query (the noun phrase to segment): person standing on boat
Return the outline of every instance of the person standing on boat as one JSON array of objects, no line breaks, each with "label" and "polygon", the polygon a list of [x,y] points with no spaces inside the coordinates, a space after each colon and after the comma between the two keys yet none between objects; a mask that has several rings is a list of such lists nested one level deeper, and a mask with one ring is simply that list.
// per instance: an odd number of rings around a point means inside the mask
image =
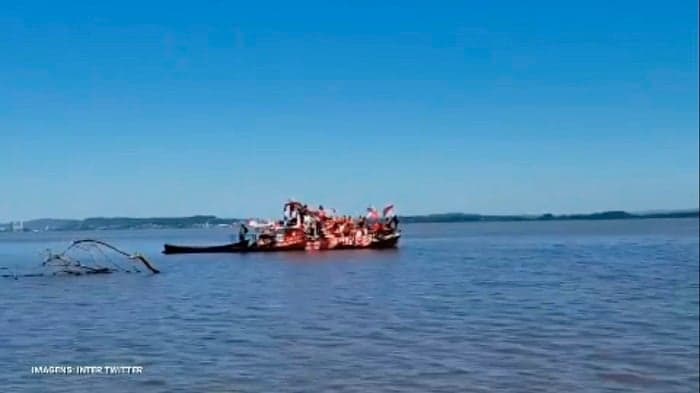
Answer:
[{"label": "person standing on boat", "polygon": [[242,223],[240,224],[239,235],[239,242],[242,243],[246,241],[246,237],[249,231],[247,227],[244,223]]},{"label": "person standing on boat", "polygon": [[358,224],[360,228],[364,228],[366,225],[366,218],[364,216],[360,216],[359,221],[358,219]]},{"label": "person standing on boat", "polygon": [[287,200],[289,201],[284,205],[283,210],[283,217],[285,221],[289,221],[291,218],[293,209],[291,204],[291,200]]},{"label": "person standing on boat", "polygon": [[397,216],[396,215],[392,215],[388,223],[388,225],[389,229],[394,230],[398,229],[399,220]]},{"label": "person standing on boat", "polygon": [[296,208],[292,213],[291,219],[294,224],[292,225],[297,228],[301,228],[302,224],[302,221],[301,214]]},{"label": "person standing on boat", "polygon": [[284,205],[283,212],[283,221],[285,227],[294,227],[296,224],[296,217],[297,213],[296,204],[292,199],[288,199],[288,202]]},{"label": "person standing on boat", "polygon": [[323,221],[320,217],[316,217],[314,225],[315,236],[316,238],[324,236],[323,235]]}]

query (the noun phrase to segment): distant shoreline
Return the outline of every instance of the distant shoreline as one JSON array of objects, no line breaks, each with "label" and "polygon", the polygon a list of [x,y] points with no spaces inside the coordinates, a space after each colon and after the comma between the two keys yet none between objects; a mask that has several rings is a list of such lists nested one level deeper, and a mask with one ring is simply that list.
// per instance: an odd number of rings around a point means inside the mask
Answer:
[{"label": "distant shoreline", "polygon": [[681,211],[650,213],[631,213],[624,211],[609,211],[586,214],[579,214],[557,215],[550,214],[534,215],[487,215],[456,213],[435,214],[411,216],[404,216],[402,222],[410,222],[414,223],[423,222],[425,223],[430,222],[438,223],[445,222],[501,222],[524,221],[556,221],[579,220],[618,220],[641,219],[666,218],[696,218],[700,217],[700,212],[696,210],[692,211]]},{"label": "distant shoreline", "polygon": [[[220,227],[224,228],[233,226],[247,219],[233,218],[221,218],[211,215],[199,215],[186,217],[135,218],[121,217],[101,217],[82,219],[38,219],[19,222],[0,224],[0,232],[72,231],[89,230],[149,229],[205,228]],[[673,211],[650,213],[631,213],[624,211],[609,211],[586,214],[555,215],[551,214],[533,215],[489,215],[458,213],[451,213],[398,216],[401,223],[439,223],[462,222],[526,222],[580,220],[624,220],[666,218],[700,218],[699,210],[688,210],[686,211]]]}]

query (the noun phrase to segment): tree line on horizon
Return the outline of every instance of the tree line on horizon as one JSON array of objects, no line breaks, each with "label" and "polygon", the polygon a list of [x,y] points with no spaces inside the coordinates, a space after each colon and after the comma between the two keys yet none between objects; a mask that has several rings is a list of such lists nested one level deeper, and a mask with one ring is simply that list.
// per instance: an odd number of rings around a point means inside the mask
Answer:
[{"label": "tree line on horizon", "polygon": [[[246,220],[238,218],[221,218],[211,215],[196,215],[187,217],[163,217],[141,218],[119,217],[94,217],[81,220],[75,219],[40,219],[25,221],[22,230],[26,231],[107,230],[132,229],[189,228],[227,226],[233,225]],[[489,215],[458,213],[445,213],[421,215],[410,215],[398,216],[401,223],[433,223],[466,222],[530,221],[575,220],[609,220],[632,219],[667,218],[683,218],[700,217],[700,213],[697,209],[690,211],[680,211],[633,214],[625,211],[609,211],[586,214],[555,215],[550,213],[539,215]],[[0,224],[0,231],[11,231],[12,223]]]}]

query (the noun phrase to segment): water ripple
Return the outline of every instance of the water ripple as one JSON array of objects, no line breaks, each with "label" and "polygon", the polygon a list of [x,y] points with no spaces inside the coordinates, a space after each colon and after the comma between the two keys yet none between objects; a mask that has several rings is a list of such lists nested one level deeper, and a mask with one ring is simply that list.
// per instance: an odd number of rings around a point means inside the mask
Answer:
[{"label": "water ripple", "polygon": [[[587,391],[693,392],[698,390],[698,220],[647,220],[622,222],[493,223],[407,226],[402,248],[392,252],[349,252],[314,255],[242,255],[162,256],[157,253],[163,240],[213,242],[227,237],[218,231],[105,232],[96,234],[152,256],[164,273],[155,277],[135,274],[103,277],[49,277],[0,281],[0,375],[5,391],[103,391],[189,392],[274,391],[402,392]],[[32,376],[30,366],[53,364],[111,364],[144,366],[145,374],[136,376]],[[50,238],[0,238],[0,263],[19,270],[36,261],[35,251],[70,234],[25,234]]]}]

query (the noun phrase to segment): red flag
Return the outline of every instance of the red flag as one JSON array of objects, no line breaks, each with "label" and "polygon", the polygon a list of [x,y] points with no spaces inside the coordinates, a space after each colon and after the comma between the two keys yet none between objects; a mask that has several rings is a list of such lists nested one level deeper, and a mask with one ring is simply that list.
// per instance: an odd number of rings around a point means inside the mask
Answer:
[{"label": "red flag", "polygon": [[367,209],[368,211],[367,216],[365,216],[369,219],[377,219],[379,218],[379,214],[377,210],[371,207]]},{"label": "red flag", "polygon": [[384,208],[382,213],[383,217],[389,217],[394,215],[395,213],[393,204],[390,204],[385,207]]}]

